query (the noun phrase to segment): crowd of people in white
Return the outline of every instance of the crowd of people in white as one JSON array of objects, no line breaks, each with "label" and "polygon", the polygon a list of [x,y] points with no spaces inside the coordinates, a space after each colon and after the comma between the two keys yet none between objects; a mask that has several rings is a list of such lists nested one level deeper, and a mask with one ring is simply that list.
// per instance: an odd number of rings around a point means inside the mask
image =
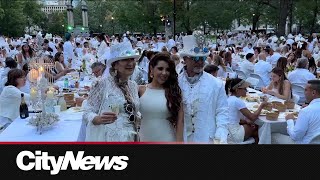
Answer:
[{"label": "crowd of people in white", "polygon": [[[241,98],[246,96],[248,86],[253,87],[250,78],[254,74],[262,82],[258,89],[266,94],[288,101],[294,101],[303,107],[300,111],[297,120],[290,114],[286,116],[288,127],[288,135],[274,134],[275,143],[311,143],[312,139],[320,134],[320,89],[319,70],[320,63],[319,38],[316,34],[306,37],[300,34],[277,37],[278,36],[242,32],[236,33],[218,34],[216,40],[203,41],[199,43],[199,37],[203,37],[202,33],[196,32],[192,35],[181,34],[175,37],[149,36],[134,36],[128,32],[120,36],[109,36],[102,34],[92,37],[75,37],[67,32],[64,38],[50,34],[42,35],[40,31],[36,37],[28,36],[18,38],[0,37],[0,73],[0,128],[2,132],[13,121],[18,117],[21,92],[26,94],[27,99],[30,91],[27,76],[29,70],[28,64],[33,58],[40,57],[48,61],[54,62],[54,68],[46,73],[46,76],[58,80],[70,72],[78,70],[84,66],[83,60],[91,67],[85,70],[97,78],[90,88],[89,96],[85,101],[83,118],[86,123],[86,141],[145,141],[168,141],[179,142],[208,143],[217,140],[221,143],[228,143],[228,138],[237,143],[241,143],[251,137],[255,138],[255,143],[259,143],[258,126],[254,123],[259,116],[263,108],[267,106],[268,102],[262,102],[256,112],[250,112]],[[118,112],[111,111],[113,105],[118,107]],[[301,87],[305,91],[295,91],[296,86]]]}]

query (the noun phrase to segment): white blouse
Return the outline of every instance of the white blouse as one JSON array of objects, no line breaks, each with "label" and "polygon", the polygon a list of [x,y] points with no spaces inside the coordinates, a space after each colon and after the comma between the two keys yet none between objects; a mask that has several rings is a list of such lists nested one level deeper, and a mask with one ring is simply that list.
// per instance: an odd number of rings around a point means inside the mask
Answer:
[{"label": "white blouse", "polygon": [[12,121],[17,118],[19,117],[19,109],[21,102],[21,93],[23,93],[26,101],[30,98],[30,95],[25,93],[21,91],[16,87],[11,85],[7,86],[5,86],[0,96],[0,116],[8,118]]}]

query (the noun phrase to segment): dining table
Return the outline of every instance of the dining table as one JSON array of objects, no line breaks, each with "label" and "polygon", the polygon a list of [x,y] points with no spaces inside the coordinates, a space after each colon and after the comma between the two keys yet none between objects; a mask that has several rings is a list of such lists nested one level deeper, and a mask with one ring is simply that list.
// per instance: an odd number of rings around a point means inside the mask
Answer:
[{"label": "dining table", "polygon": [[[287,130],[287,124],[285,118],[285,116],[289,113],[295,113],[297,114],[301,108],[302,107],[296,104],[295,104],[293,109],[287,109],[283,112],[279,112],[279,115],[277,119],[269,120],[266,117],[266,111],[262,112],[259,117],[255,122],[255,124],[259,126],[258,135],[259,133],[259,144],[270,144],[272,143],[271,139],[272,135],[272,133],[279,133],[283,134],[288,135]],[[243,98],[248,109],[252,111],[252,112],[255,111],[261,102],[260,97],[265,96],[263,97],[267,97],[269,103],[274,102],[279,102],[283,103],[286,101],[273,96],[263,93],[260,91],[256,90],[252,88],[248,88],[247,97]]]}]

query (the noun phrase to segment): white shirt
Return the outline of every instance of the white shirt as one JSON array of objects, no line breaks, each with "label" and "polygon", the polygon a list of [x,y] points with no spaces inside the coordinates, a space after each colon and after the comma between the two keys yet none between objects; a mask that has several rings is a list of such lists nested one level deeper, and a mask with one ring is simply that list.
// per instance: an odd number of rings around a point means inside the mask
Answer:
[{"label": "white shirt", "polygon": [[266,86],[270,84],[270,73],[272,70],[272,65],[269,63],[263,60],[259,60],[254,66],[254,72],[255,74],[259,74],[261,77],[263,81]]},{"label": "white shirt", "polygon": [[[241,63],[240,68],[240,70],[244,72],[247,77],[249,77],[252,72],[254,72],[254,64],[251,62],[247,60],[245,60]],[[239,77],[243,79],[245,78],[243,77]]]},{"label": "white shirt", "polygon": [[292,47],[292,45],[295,41],[292,39],[287,39],[286,44],[290,44]]},{"label": "white shirt", "polygon": [[21,93],[23,93],[26,101],[27,101],[30,99],[30,95],[25,93],[24,93],[14,86],[8,85],[10,86],[5,86],[0,96],[0,116],[8,118],[11,120],[12,120],[16,119],[19,115],[19,109],[21,101]]},{"label": "white shirt", "polygon": [[218,67],[219,69],[217,73],[217,77],[227,78],[225,77],[227,77],[227,73],[223,68],[223,67],[219,65]]},{"label": "white shirt", "polygon": [[239,124],[241,118],[242,119],[244,117],[240,110],[246,108],[246,106],[244,102],[239,98],[235,96],[229,96],[227,100],[228,101],[229,113],[229,123],[232,124]]},{"label": "white shirt", "polygon": [[167,43],[167,47],[169,51],[170,51],[172,47],[176,45],[175,41],[173,39],[169,39],[169,41]]},{"label": "white shirt", "polygon": [[271,63],[272,65],[276,65],[278,60],[281,56],[278,52],[274,52],[272,56],[269,56],[271,57],[267,59],[267,62]]},{"label": "white shirt", "polygon": [[107,45],[105,41],[101,41],[101,42],[98,47],[97,55],[99,59],[100,60],[106,51],[107,49]]},{"label": "white shirt", "polygon": [[64,58],[64,62],[67,66],[69,64],[68,61],[68,59],[72,59],[73,57],[73,48],[74,50],[72,43],[70,41],[66,41],[63,45]]},{"label": "white shirt", "polygon": [[57,50],[55,44],[52,42],[50,40],[48,45],[53,51],[53,57],[57,52]]},{"label": "white shirt", "polygon": [[311,73],[306,69],[298,68],[296,68],[296,69],[288,74],[288,80],[293,84],[298,84],[303,86],[304,88],[309,80],[313,80],[316,79],[315,75]]},{"label": "white shirt", "polygon": [[319,114],[320,108],[320,98],[319,98],[312,100],[308,106],[300,110],[299,115],[297,119],[295,125],[293,120],[287,120],[287,131],[289,135],[292,140],[299,144],[309,144],[313,137],[314,137],[320,133],[320,112]]}]

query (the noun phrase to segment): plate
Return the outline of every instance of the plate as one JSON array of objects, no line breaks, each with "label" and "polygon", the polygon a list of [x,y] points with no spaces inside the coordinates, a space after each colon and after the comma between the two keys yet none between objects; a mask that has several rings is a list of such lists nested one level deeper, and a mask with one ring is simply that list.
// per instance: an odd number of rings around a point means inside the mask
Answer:
[{"label": "plate", "polygon": [[85,110],[80,107],[73,107],[71,108],[70,109],[75,112],[81,112]]}]

